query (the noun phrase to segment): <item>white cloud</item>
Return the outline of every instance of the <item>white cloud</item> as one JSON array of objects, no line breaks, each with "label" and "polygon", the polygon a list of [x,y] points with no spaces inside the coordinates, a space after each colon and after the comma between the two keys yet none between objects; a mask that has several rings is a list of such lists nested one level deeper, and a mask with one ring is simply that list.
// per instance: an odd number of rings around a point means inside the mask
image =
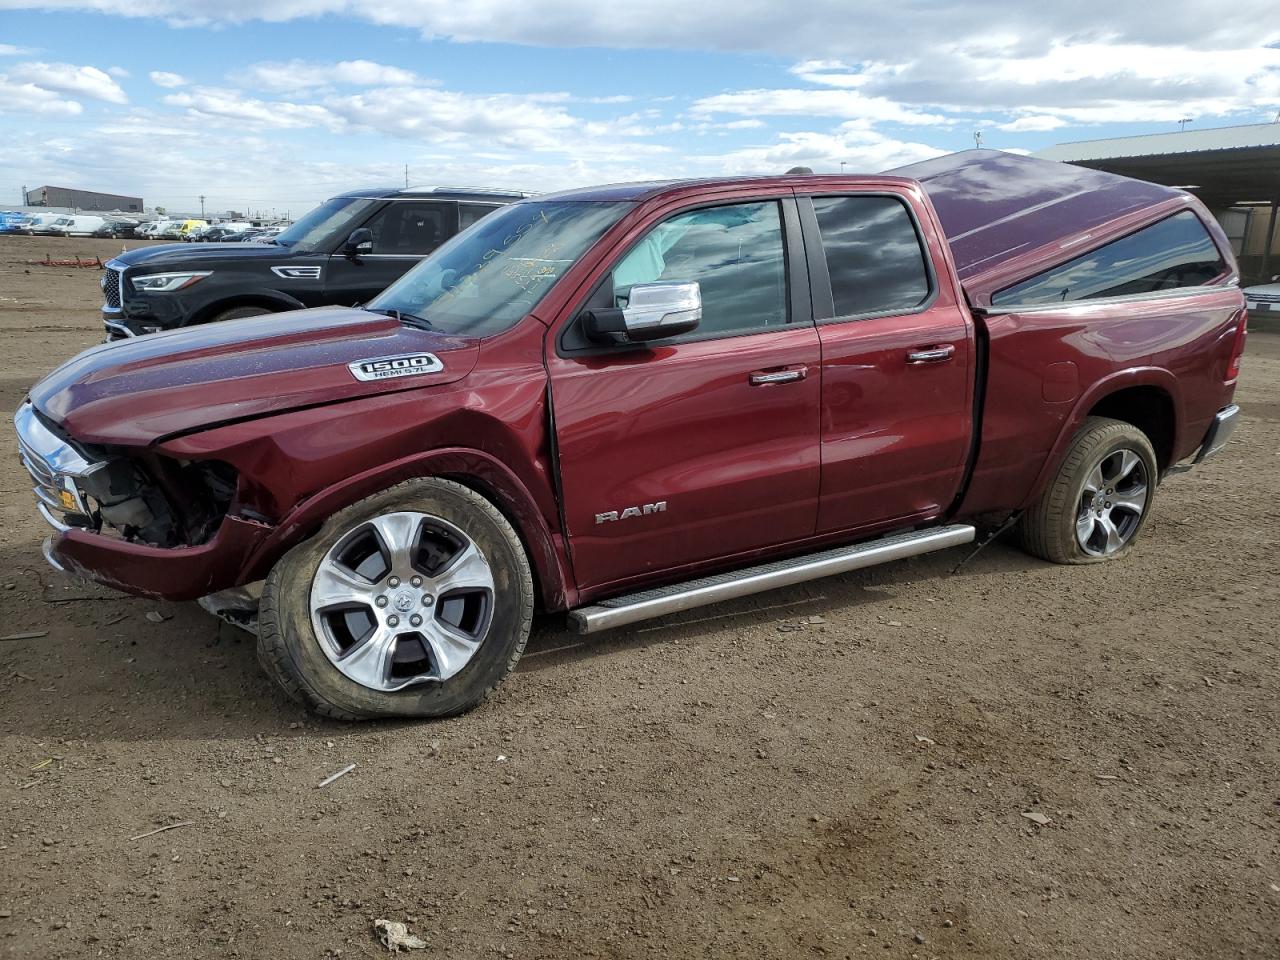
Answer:
[{"label": "white cloud", "polygon": [[840,171],[842,161],[848,173],[872,173],[941,155],[947,151],[922,143],[900,140],[845,123],[835,133],[797,132],[780,134],[776,143],[739,149],[717,157],[698,157],[700,163],[716,173],[733,175],[776,174],[795,166],[807,166],[818,172]]},{"label": "white cloud", "polygon": [[162,101],[171,106],[186,108],[189,114],[217,121],[228,121],[234,124],[250,124],[259,128],[297,129],[318,126],[336,129],[340,124],[336,117],[322,105],[299,104],[283,101],[268,101],[244,97],[239,91],[214,88],[198,88],[191,91],[167,95]]},{"label": "white cloud", "polygon": [[172,89],[185,86],[190,82],[183,76],[176,73],[164,71],[151,71],[148,75],[152,83],[163,88]]},{"label": "white cloud", "polygon": [[791,4],[709,0],[695,5],[683,0],[657,0],[631,5],[602,4],[595,0],[545,0],[535,5],[514,5],[497,0],[404,0],[374,5],[361,0],[142,0],[122,6],[117,0],[0,0],[0,9],[65,9],[92,10],[118,16],[151,17],[186,25],[259,21],[282,22],[332,15],[418,30],[425,36],[472,42],[504,42],[560,47],[674,48],[764,52],[781,56],[857,62],[883,59],[887,50],[907,51],[906,60],[922,49],[957,44],[985,55],[999,50],[1020,55],[1064,37],[1102,37],[1110,42],[1164,44],[1181,41],[1203,50],[1263,46],[1280,38],[1273,0],[1236,0],[1227,15],[1214,15],[1201,0],[1167,0],[1156,10],[1148,3],[1118,3],[1114,0],[1078,0],[1073,4],[1020,3],[1015,0],[971,0],[963,4],[885,4],[879,0],[806,0]]},{"label": "white cloud", "polygon": [[924,113],[882,97],[869,97],[856,90],[794,89],[756,89],[716,95],[696,100],[691,108],[692,114],[706,116],[721,114],[816,116],[840,117],[868,122],[890,122],[914,125],[933,125],[950,123],[949,119],[937,113]]},{"label": "white cloud", "polygon": [[1051,131],[1067,125],[1067,121],[1060,117],[1047,115],[1026,115],[1012,121],[995,125],[998,129],[1009,132],[1042,132]]},{"label": "white cloud", "polygon": [[332,63],[308,62],[296,59],[286,62],[264,62],[252,65],[235,76],[236,80],[246,85],[279,92],[286,92],[333,86],[401,86],[418,85],[424,82],[411,71],[362,59]]},{"label": "white cloud", "polygon": [[76,116],[82,113],[83,107],[79,102],[62,98],[57,94],[31,83],[12,82],[5,74],[0,74],[0,114],[6,113],[19,115],[32,114],[58,117]]},{"label": "white cloud", "polygon": [[124,91],[106,72],[91,66],[80,66],[64,63],[27,62],[16,65],[9,70],[9,79],[32,84],[44,90],[85,97],[115,104],[126,104],[128,99]]},{"label": "white cloud", "polygon": [[32,49],[5,43],[0,43],[0,56],[22,56],[29,55],[36,52]]},{"label": "white cloud", "polygon": [[127,69],[117,65],[108,68],[107,71],[108,74],[119,79],[129,77],[130,73]]}]

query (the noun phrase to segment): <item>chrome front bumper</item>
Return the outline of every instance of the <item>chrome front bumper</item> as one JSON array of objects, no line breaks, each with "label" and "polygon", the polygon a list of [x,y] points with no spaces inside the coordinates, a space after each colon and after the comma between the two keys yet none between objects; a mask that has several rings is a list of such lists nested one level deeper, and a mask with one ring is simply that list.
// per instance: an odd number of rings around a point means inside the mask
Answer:
[{"label": "chrome front bumper", "polygon": [[34,482],[32,490],[36,498],[36,507],[43,519],[61,533],[88,522],[90,511],[76,481],[106,464],[91,462],[47,428],[39,419],[31,402],[27,401],[15,412],[14,423],[19,442],[20,460]]}]

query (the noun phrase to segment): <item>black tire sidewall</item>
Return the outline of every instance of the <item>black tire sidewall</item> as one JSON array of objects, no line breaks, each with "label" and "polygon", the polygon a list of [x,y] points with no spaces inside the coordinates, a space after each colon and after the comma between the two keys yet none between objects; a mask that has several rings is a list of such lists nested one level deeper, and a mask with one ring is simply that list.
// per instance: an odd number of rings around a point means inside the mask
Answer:
[{"label": "black tire sidewall", "polygon": [[265,315],[274,312],[266,307],[250,306],[241,306],[226,309],[218,312],[210,317],[208,322],[219,322]]},{"label": "black tire sidewall", "polygon": [[[508,674],[523,651],[533,608],[532,577],[518,538],[501,514],[474,492],[449,481],[426,479],[403,484],[372,496],[332,516],[317,535],[292,550],[272,569],[263,598],[277,621],[290,670],[302,684],[306,694],[353,716],[393,716],[416,717],[445,716],[466,710],[484,698]],[[495,583],[493,606],[488,633],[469,663],[448,681],[419,684],[393,693],[372,690],[345,677],[324,653],[310,620],[310,590],[316,568],[329,549],[352,528],[378,515],[399,510],[412,510],[438,517],[464,530],[488,559]]]}]

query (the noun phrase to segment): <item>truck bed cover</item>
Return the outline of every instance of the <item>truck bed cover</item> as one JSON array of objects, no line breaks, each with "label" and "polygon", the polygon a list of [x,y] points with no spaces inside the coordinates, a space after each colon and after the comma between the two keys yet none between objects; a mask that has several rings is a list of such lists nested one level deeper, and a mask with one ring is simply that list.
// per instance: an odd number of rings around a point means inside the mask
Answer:
[{"label": "truck bed cover", "polygon": [[984,277],[1006,267],[1012,259],[1034,264],[1037,271],[1066,245],[1072,246],[1107,224],[1126,219],[1147,209],[1194,202],[1183,190],[1073,165],[994,150],[968,150],[897,168],[886,173],[918,180],[932,201],[953,255],[959,278],[972,296]]}]

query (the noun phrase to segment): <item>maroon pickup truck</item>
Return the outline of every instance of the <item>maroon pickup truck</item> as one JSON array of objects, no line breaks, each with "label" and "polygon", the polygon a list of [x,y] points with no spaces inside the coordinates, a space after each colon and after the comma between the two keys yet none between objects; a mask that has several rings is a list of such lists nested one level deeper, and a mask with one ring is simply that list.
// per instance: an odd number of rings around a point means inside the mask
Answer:
[{"label": "maroon pickup truck", "polygon": [[331,717],[442,716],[474,706],[510,672],[524,649],[534,611],[566,611],[577,630],[597,631],[737,596],[958,545],[1014,522],[1029,553],[1060,564],[1115,560],[1134,547],[1163,479],[1223,447],[1238,415],[1232,402],[1247,323],[1233,256],[1221,229],[1195,198],[1179,190],[1030,158],[974,150],[878,176],[797,176],[614,185],[522,200],[497,211],[452,240],[361,309],[322,308],[185,329],[94,347],[36,384],[14,419],[42,515],[56,529],[44,551],[54,566],[134,594],[200,602],[258,632],[261,662],[290,694]]}]

